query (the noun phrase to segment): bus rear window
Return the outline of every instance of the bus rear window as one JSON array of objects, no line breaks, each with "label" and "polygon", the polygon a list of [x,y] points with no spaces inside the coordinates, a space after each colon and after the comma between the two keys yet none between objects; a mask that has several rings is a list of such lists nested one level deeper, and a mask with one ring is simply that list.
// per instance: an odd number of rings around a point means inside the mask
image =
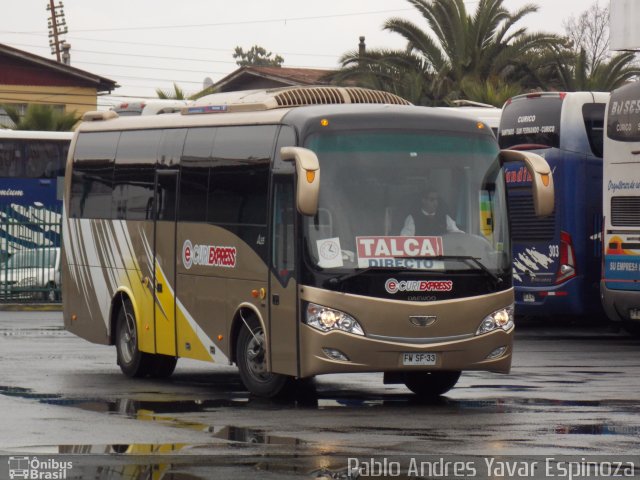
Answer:
[{"label": "bus rear window", "polygon": [[501,149],[516,148],[532,148],[559,147],[560,141],[560,124],[562,101],[562,96],[548,96],[524,97],[515,99],[509,104],[504,107],[501,118],[498,139]]}]

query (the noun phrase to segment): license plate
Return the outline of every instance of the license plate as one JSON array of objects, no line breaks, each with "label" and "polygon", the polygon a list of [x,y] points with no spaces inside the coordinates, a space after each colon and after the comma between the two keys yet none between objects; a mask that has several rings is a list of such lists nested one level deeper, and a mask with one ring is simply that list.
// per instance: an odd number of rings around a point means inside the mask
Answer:
[{"label": "license plate", "polygon": [[629,313],[630,315],[630,319],[633,320],[640,320],[640,309],[630,309]]},{"label": "license plate", "polygon": [[523,301],[528,303],[532,303],[535,302],[535,295],[531,293],[527,293],[523,294]]},{"label": "license plate", "polygon": [[438,356],[436,353],[403,353],[403,365],[413,365],[432,366],[437,364]]}]

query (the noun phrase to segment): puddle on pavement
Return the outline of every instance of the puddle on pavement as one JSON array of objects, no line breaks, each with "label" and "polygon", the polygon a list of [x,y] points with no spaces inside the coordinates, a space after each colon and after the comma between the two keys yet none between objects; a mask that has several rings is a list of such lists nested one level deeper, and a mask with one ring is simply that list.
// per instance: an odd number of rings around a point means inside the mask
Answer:
[{"label": "puddle on pavement", "polygon": [[[107,478],[111,480],[120,479],[124,480],[158,478],[178,480],[194,480],[220,478],[258,478],[266,480],[288,478],[293,474],[296,478],[348,480],[360,478],[357,473],[350,475],[348,469],[348,457],[344,454],[336,455],[313,451],[294,451],[290,453],[272,452],[239,451],[234,450],[232,455],[226,446],[218,444],[139,444],[135,445],[66,445],[52,448],[49,454],[58,454],[60,459],[69,458],[73,463],[73,468],[69,473],[73,474],[73,478]],[[401,474],[400,479],[409,478]]]},{"label": "puddle on pavement", "polygon": [[579,424],[577,425],[556,425],[551,431],[556,434],[579,435],[613,435],[640,436],[640,426],[636,425],[619,425],[597,424]]}]

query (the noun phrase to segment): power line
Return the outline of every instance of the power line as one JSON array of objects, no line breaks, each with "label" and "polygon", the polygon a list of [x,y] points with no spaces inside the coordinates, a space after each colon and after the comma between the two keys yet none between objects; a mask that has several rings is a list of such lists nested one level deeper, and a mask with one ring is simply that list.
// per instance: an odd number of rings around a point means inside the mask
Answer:
[{"label": "power line", "polygon": [[[374,15],[386,13],[412,11],[416,11],[413,9],[394,9],[392,10],[385,10],[339,14],[283,18],[255,20],[249,20],[230,22],[222,22],[207,24],[166,25],[160,26],[149,26],[145,27],[140,25],[128,27],[105,28],[95,29],[73,29],[77,32],[97,32],[126,31],[133,30],[138,31],[147,30],[191,28],[198,28],[228,26],[273,23],[282,23],[302,21],[349,17],[367,15]],[[0,31],[0,33],[16,34],[27,33],[38,33],[31,31]],[[478,3],[474,1],[471,2],[467,1],[466,3]]]},{"label": "power line", "polygon": [[[97,39],[82,37],[78,37],[72,36],[69,42],[78,40],[103,43],[126,45],[131,45],[161,48],[173,48],[191,50],[198,50],[216,52],[233,53],[233,49],[227,48],[216,48],[187,45],[156,44],[141,42],[131,42],[112,40]],[[294,52],[278,52],[279,55],[314,57],[336,58],[337,54],[292,53]],[[19,46],[33,48],[45,49],[45,47],[38,45],[15,43],[11,42],[13,46]],[[98,51],[93,53],[110,54],[119,55],[119,52]],[[73,52],[82,52],[80,53],[90,52],[82,49],[73,48]]]}]

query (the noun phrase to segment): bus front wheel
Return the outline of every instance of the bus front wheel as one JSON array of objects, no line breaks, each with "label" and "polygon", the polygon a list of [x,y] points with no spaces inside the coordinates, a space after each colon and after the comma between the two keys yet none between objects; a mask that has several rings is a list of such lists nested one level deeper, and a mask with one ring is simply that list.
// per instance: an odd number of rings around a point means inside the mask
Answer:
[{"label": "bus front wheel", "polygon": [[139,351],[138,342],[138,335],[135,316],[131,302],[128,300],[124,300],[118,315],[115,340],[117,353],[117,362],[124,374],[130,377],[144,377],[148,375],[152,366],[152,355]]},{"label": "bus front wheel", "polygon": [[242,320],[244,324],[239,333],[236,345],[236,362],[238,366],[241,380],[250,393],[262,397],[272,398],[278,395],[288,383],[289,377],[268,372],[267,365],[265,338],[263,327],[255,318],[249,317],[246,321]]},{"label": "bus front wheel", "polygon": [[421,397],[428,398],[434,398],[447,392],[454,387],[461,375],[461,371],[432,371],[428,372],[406,372],[404,383],[410,390]]}]

